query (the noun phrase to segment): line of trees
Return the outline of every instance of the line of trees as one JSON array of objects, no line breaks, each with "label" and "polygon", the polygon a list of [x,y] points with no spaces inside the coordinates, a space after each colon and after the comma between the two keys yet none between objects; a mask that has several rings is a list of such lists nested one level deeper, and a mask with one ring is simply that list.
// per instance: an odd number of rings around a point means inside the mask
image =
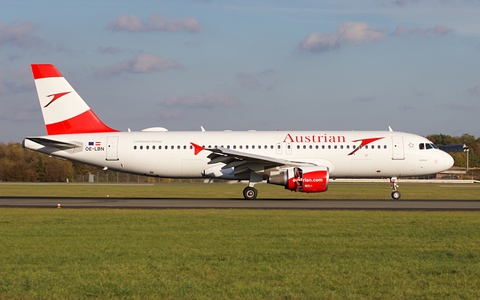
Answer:
[{"label": "line of trees", "polygon": [[[151,182],[156,180],[145,177],[110,171],[105,172],[100,168],[56,158],[37,152],[29,150],[23,148],[20,143],[0,143],[0,181],[17,182],[86,182],[89,178],[89,174],[93,174],[97,177],[94,181],[99,181],[99,176],[102,176],[102,181],[119,182]],[[451,136],[443,134],[433,134],[426,137],[438,146],[445,145],[460,144],[464,144],[469,147],[469,167],[480,167],[480,138],[475,139],[474,135],[464,134],[461,136]],[[455,166],[460,167],[466,167],[466,152],[450,153],[453,157],[455,161]]]}]

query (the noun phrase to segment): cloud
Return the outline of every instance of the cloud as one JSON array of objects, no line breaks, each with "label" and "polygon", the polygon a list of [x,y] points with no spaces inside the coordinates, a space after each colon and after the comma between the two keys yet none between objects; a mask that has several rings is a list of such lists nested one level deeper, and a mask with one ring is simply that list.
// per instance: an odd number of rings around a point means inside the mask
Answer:
[{"label": "cloud", "polygon": [[153,112],[149,115],[151,119],[182,119],[186,117],[187,116],[185,112],[186,111],[176,110],[159,110]]},{"label": "cloud", "polygon": [[362,103],[369,103],[374,102],[376,101],[376,97],[372,96],[359,96],[359,97],[352,99],[352,101]]},{"label": "cloud", "polygon": [[235,76],[240,83],[242,88],[245,88],[255,90],[261,90],[265,88],[268,90],[272,90],[275,89],[277,83],[276,79],[272,81],[268,79],[273,76],[277,72],[273,69],[267,69],[258,73],[239,73]]},{"label": "cloud", "polygon": [[186,31],[193,33],[197,33],[201,31],[201,24],[196,18],[189,18],[177,19],[157,14],[152,14],[147,21],[142,21],[137,15],[123,15],[116,18],[107,25],[107,29],[114,31],[142,32],[161,31],[167,31],[171,32]]},{"label": "cloud", "polygon": [[4,70],[0,71],[0,95],[4,95],[18,93],[25,91],[33,90],[34,86],[32,77],[31,76],[31,71],[26,67],[22,67],[12,71],[10,70]]},{"label": "cloud", "polygon": [[163,57],[145,53],[141,53],[136,57],[132,59],[118,62],[106,69],[97,72],[97,76],[102,77],[118,74],[125,72],[130,73],[148,73],[153,72],[164,71],[168,69],[184,69],[184,66],[172,60],[164,58]]},{"label": "cloud", "polygon": [[410,105],[401,105],[397,107],[399,110],[406,111],[410,111],[414,109],[414,107]]},{"label": "cloud", "polygon": [[480,84],[479,84],[474,87],[470,89],[469,88],[469,93],[473,96],[480,96]]},{"label": "cloud", "polygon": [[26,122],[34,120],[40,120],[41,118],[40,108],[37,103],[33,103],[31,104],[26,105],[22,105],[19,107],[15,107],[14,110],[9,110],[5,111],[0,114],[0,118],[5,120],[14,121],[19,121]]},{"label": "cloud", "polygon": [[238,73],[236,76],[239,81],[240,81],[241,85],[243,88],[254,89],[262,89],[263,87],[259,80],[256,77],[255,79],[255,75],[247,73]]},{"label": "cloud", "polygon": [[163,103],[164,106],[171,107],[182,106],[180,107],[203,108],[211,108],[217,106],[235,106],[240,105],[238,101],[229,95],[222,93],[206,92],[201,94],[195,95],[191,95],[183,97],[171,97],[166,99]]},{"label": "cloud", "polygon": [[43,41],[32,33],[38,27],[32,23],[27,21],[23,22],[18,22],[18,21],[8,25],[0,23],[0,46],[5,45],[12,45],[25,48],[35,46],[42,43]]},{"label": "cloud", "polygon": [[394,1],[394,5],[395,4],[399,6],[407,6],[405,5],[409,4],[410,1],[408,0],[398,0]]},{"label": "cloud", "polygon": [[98,48],[97,46],[96,52],[102,54],[113,54],[120,53],[124,51],[122,48],[110,46],[105,47],[99,46]]},{"label": "cloud", "polygon": [[470,111],[477,110],[477,107],[460,103],[455,102],[453,103],[448,103],[442,106],[450,110],[455,110]]},{"label": "cloud", "polygon": [[402,25],[401,25],[397,27],[397,29],[391,34],[394,36],[416,35],[425,36],[430,34],[433,35],[444,35],[449,34],[454,32],[454,29],[441,25],[439,25],[432,27],[424,29],[422,28],[416,28],[408,29]]},{"label": "cloud", "polygon": [[332,33],[313,33],[309,35],[302,41],[298,47],[300,50],[304,50],[316,53],[335,50],[340,48],[342,43],[349,43],[360,44],[366,42],[383,40],[385,37],[384,33],[380,30],[376,28],[368,26],[365,22],[360,22],[354,23],[350,22],[340,24],[336,31]]}]

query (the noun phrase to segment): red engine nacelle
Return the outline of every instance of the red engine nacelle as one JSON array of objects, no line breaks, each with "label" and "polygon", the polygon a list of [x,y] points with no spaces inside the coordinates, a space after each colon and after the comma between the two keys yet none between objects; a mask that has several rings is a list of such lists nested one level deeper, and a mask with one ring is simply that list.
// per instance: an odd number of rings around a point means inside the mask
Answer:
[{"label": "red engine nacelle", "polygon": [[287,189],[294,191],[310,193],[319,192],[324,192],[328,190],[329,171],[327,167],[308,167],[297,167],[289,168],[278,174],[272,175],[268,178],[268,183],[282,185]]}]

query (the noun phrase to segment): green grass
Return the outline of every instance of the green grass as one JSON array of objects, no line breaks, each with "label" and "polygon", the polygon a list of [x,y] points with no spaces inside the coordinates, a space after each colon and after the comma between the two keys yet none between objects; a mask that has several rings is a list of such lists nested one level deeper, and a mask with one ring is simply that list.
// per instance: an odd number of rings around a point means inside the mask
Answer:
[{"label": "green grass", "polygon": [[401,212],[266,210],[200,210],[10,209],[0,209],[0,299],[123,299],[396,299],[480,299],[480,219],[477,212]]},{"label": "green grass", "polygon": [[[68,184],[64,183],[54,184],[14,184],[2,183],[0,187],[0,196],[41,196],[64,197],[107,197],[148,198],[212,198],[243,199],[242,192],[246,184],[242,183],[236,184],[217,183],[213,184],[189,183],[156,184],[148,185],[129,184],[125,185],[119,184],[108,185],[96,184]],[[259,191],[258,199],[378,199],[391,200],[389,183],[334,183],[330,183],[328,192],[308,194],[291,192],[282,187],[268,184],[259,184],[255,186]],[[400,191],[402,195],[402,200],[415,199],[480,200],[480,184],[404,183],[400,182]]]}]

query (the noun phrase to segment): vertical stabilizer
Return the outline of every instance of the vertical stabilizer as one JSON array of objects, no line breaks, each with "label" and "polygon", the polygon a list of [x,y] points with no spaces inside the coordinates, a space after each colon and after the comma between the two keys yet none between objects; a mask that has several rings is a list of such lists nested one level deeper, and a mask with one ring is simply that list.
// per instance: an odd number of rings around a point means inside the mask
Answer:
[{"label": "vertical stabilizer", "polygon": [[110,132],[114,132],[118,131],[107,126],[102,122],[54,66],[50,64],[31,64],[32,70],[41,108],[45,124],[48,135],[63,134]]}]

